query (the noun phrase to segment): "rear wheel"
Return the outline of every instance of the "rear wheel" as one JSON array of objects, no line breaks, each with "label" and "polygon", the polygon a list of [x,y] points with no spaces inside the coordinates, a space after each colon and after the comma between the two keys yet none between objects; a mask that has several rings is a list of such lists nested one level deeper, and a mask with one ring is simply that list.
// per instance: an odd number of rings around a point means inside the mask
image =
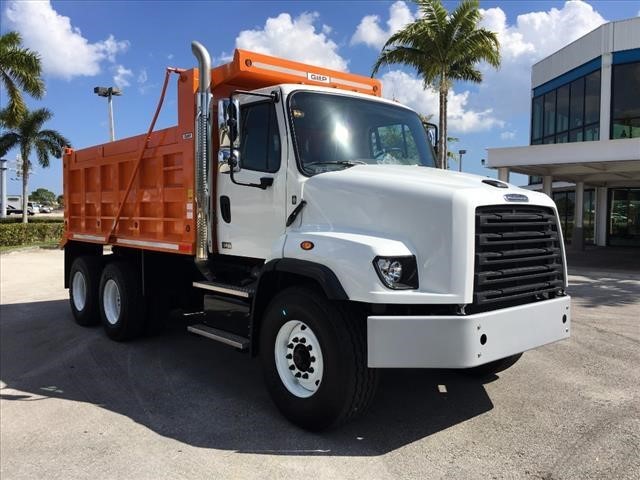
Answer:
[{"label": "rear wheel", "polygon": [[327,300],[323,295],[306,288],[289,288],[276,296],[267,309],[261,326],[260,353],[266,385],[276,405],[286,418],[298,425],[309,430],[320,430],[337,426],[358,416],[365,412],[372,400],[377,383],[377,372],[367,367],[365,319],[348,306]]},{"label": "rear wheel", "polygon": [[77,324],[84,326],[96,325],[100,321],[98,296],[102,263],[101,258],[88,256],[82,256],[75,259],[71,267],[69,274],[69,296],[72,313]]},{"label": "rear wheel", "polygon": [[522,357],[523,353],[519,353],[502,359],[496,360],[492,362],[465,370],[465,373],[472,376],[481,377],[485,377],[504,371],[512,366]]},{"label": "rear wheel", "polygon": [[104,330],[110,338],[117,341],[124,341],[132,339],[138,336],[142,333],[145,323],[145,309],[138,276],[130,265],[123,261],[113,261],[104,268],[100,283],[100,313]]}]

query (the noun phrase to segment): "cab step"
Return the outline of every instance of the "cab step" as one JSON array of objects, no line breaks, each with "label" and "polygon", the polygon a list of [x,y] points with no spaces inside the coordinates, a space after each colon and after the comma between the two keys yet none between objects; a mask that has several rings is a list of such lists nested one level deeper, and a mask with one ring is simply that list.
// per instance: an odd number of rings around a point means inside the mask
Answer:
[{"label": "cab step", "polygon": [[248,349],[250,342],[248,338],[202,324],[187,326],[187,330],[192,333],[223,343],[243,351]]},{"label": "cab step", "polygon": [[193,282],[193,287],[207,290],[223,294],[244,298],[252,298],[255,292],[255,288],[251,285],[245,286],[240,286],[231,284],[209,281],[201,281],[197,282]]}]

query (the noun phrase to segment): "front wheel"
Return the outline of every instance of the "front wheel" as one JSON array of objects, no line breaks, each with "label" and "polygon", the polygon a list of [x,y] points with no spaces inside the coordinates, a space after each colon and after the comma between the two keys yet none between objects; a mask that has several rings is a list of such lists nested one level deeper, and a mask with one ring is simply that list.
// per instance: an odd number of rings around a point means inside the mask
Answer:
[{"label": "front wheel", "polygon": [[270,304],[263,318],[260,337],[260,354],[266,385],[276,405],[286,418],[303,428],[316,431],[337,426],[362,414],[368,407],[373,397],[377,383],[376,371],[367,367],[365,318],[347,305],[329,301],[319,293],[307,288],[289,288],[276,296]]}]

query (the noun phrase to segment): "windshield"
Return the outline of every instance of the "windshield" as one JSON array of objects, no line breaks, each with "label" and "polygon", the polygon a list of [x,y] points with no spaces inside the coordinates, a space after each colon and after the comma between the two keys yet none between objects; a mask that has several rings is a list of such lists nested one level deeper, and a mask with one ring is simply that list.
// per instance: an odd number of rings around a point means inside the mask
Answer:
[{"label": "windshield", "polygon": [[311,92],[297,92],[291,97],[289,107],[298,161],[301,168],[305,174],[310,175],[347,168],[359,164],[384,165],[419,165],[431,167],[435,166],[434,154],[422,122],[416,113],[404,108],[359,98]]}]

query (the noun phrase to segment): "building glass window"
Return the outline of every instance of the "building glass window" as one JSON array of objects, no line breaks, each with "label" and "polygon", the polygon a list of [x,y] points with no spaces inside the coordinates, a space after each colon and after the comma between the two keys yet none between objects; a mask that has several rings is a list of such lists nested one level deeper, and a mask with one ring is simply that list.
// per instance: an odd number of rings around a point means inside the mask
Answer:
[{"label": "building glass window", "polygon": [[546,136],[551,135],[555,133],[555,114],[556,108],[555,104],[556,98],[556,92],[555,90],[544,95],[544,135]]},{"label": "building glass window", "polygon": [[[570,243],[573,233],[575,206],[575,191],[560,191],[553,193],[553,199],[556,204],[565,243]],[[592,189],[585,189],[583,193],[583,232],[585,243],[594,243],[595,239],[594,231],[595,227],[595,191]]]},{"label": "building glass window", "polygon": [[640,90],[640,62],[614,65],[612,75],[612,116],[610,138],[614,139],[629,138],[636,138],[640,137],[640,96],[638,93]]},{"label": "building glass window", "polygon": [[626,188],[622,189],[612,189],[611,194],[609,222],[609,232],[608,243],[612,246],[640,246],[640,189],[636,188]]},{"label": "building glass window", "polygon": [[[532,99],[531,145],[541,144],[589,141],[600,140],[599,125],[600,119],[601,73],[599,69],[585,76],[536,97]],[[637,109],[638,115],[637,124],[640,128],[640,104]],[[636,134],[640,137],[640,130]]]},{"label": "building glass window", "polygon": [[556,126],[557,132],[564,132],[568,130],[569,126],[569,97],[570,89],[569,85],[566,85],[557,89],[557,111]]},{"label": "building glass window", "polygon": [[584,108],[584,78],[580,78],[570,83],[570,128],[574,128],[583,126]]},{"label": "building glass window", "polygon": [[543,135],[542,136],[543,114],[543,96],[536,97],[533,102],[532,113],[532,139],[540,139]]},{"label": "building glass window", "polygon": [[584,121],[585,125],[596,123],[599,123],[600,115],[600,93],[601,77],[599,70],[590,74],[585,77],[585,102],[584,115],[585,119]]},{"label": "building glass window", "polygon": [[543,182],[543,177],[541,176],[529,176],[529,185],[538,184],[544,183]]},{"label": "building glass window", "polygon": [[583,141],[583,130],[581,129],[576,129],[569,132],[569,142],[579,142]]}]

